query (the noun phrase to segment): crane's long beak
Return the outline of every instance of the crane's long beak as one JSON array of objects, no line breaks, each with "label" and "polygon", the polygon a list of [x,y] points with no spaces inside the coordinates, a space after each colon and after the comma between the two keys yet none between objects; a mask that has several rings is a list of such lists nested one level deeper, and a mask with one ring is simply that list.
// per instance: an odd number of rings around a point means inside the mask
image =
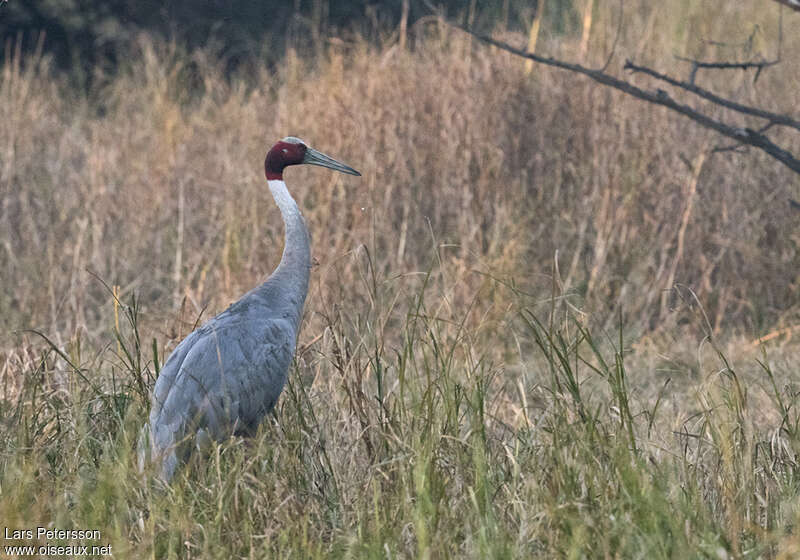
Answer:
[{"label": "crane's long beak", "polygon": [[308,146],[302,163],[307,164],[316,165],[328,168],[348,174],[358,176],[362,175],[358,171]]}]

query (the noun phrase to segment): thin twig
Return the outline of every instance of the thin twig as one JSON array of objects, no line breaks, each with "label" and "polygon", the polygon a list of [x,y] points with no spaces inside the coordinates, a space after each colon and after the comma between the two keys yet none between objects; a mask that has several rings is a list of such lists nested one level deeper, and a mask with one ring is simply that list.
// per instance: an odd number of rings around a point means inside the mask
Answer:
[{"label": "thin twig", "polygon": [[742,154],[747,152],[749,146],[744,146],[740,144],[732,144],[734,145],[720,146],[715,147],[710,151],[713,153],[718,153],[731,152],[738,153]]},{"label": "thin twig", "polygon": [[615,37],[611,50],[604,65],[600,70],[605,72],[610,64],[615,54],[619,39],[620,39],[623,19],[623,12],[624,4],[623,0],[620,0],[619,9],[619,20]]},{"label": "thin twig", "polygon": [[783,33],[783,10],[782,7],[779,11],[778,30],[778,43],[777,58],[781,59],[782,55]]},{"label": "thin twig", "polygon": [[775,60],[763,61],[736,62],[722,61],[701,61],[676,55],[675,58],[681,61],[692,63],[692,69],[690,73],[690,83],[694,84],[698,69],[737,69],[746,70],[755,68],[756,70],[753,81],[757,81],[763,69],[778,64],[781,60],[779,55]]},{"label": "thin twig", "polygon": [[739,62],[719,61],[701,61],[676,55],[675,56],[676,59],[682,61],[691,63],[698,68],[711,69],[739,69],[743,70],[754,69],[761,69],[778,64],[780,61],[779,59],[760,61]]},{"label": "thin twig", "polygon": [[756,35],[761,31],[760,27],[757,23],[753,28],[753,30],[746,40],[741,43],[730,43],[707,39],[701,39],[702,42],[708,45],[720,47],[727,47],[742,48],[748,53],[751,53]]}]

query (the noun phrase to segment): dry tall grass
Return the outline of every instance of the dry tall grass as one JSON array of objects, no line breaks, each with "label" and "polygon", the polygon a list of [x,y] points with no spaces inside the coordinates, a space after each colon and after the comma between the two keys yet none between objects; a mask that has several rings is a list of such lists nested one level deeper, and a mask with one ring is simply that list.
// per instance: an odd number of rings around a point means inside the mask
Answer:
[{"label": "dry tall grass", "polygon": [[[710,153],[721,139],[683,119],[564,73],[537,67],[527,76],[521,61],[486,47],[434,22],[412,29],[408,48],[337,39],[312,59],[293,52],[278,70],[229,79],[210,53],[189,53],[144,38],[121,72],[87,97],[49,74],[46,60],[21,60],[7,51],[0,87],[0,266],[1,377],[9,412],[3,484],[21,488],[0,504],[8,523],[74,518],[101,525],[132,557],[142,550],[225,557],[225,550],[383,555],[569,553],[603,538],[603,546],[680,556],[714,545],[738,555],[763,537],[773,553],[796,516],[790,504],[798,436],[779,427],[793,415],[784,406],[797,365],[790,346],[744,372],[721,365],[704,335],[739,342],[799,322],[800,218],[787,199],[800,198],[799,179],[762,154]],[[140,484],[127,454],[144,412],[135,388],[119,397],[117,382],[153,373],[151,341],[161,357],[198,321],[222,309],[273,269],[282,248],[282,223],[265,187],[261,164],[268,145],[289,133],[361,170],[360,180],[303,168],[287,171],[287,181],[309,222],[316,261],[296,371],[279,413],[279,429],[270,425],[248,451],[225,446],[193,485],[159,496]],[[743,51],[698,40],[740,38],[759,25],[754,48],[766,54],[774,45],[777,8],[719,2],[714,7],[677,1],[628,6],[616,60],[632,57],[665,70],[678,68],[672,52],[713,56]],[[705,83],[735,98],[787,113],[800,104],[800,80],[790,59],[755,82],[746,73],[702,77]],[[614,38],[614,7],[596,8],[587,63],[601,64]],[[586,350],[585,324],[603,333],[615,331],[620,317],[635,351],[623,368],[625,345],[590,344],[578,377],[578,347]],[[558,37],[542,29],[536,50],[580,58],[582,37]],[[134,334],[103,282],[141,305]],[[58,360],[35,339],[10,330],[37,327],[64,353]],[[42,497],[26,486],[39,472],[49,477]],[[553,326],[539,326],[521,310],[548,313]],[[797,52],[799,38],[787,33],[783,53]],[[778,133],[785,146],[800,154],[798,138]],[[105,387],[102,399],[89,391],[82,376]],[[764,385],[741,393],[739,384],[758,377]],[[668,376],[684,381],[679,390],[662,388]],[[575,370],[558,358],[575,350]],[[462,526],[461,510],[469,510],[469,530]],[[696,322],[698,301],[708,318]],[[21,449],[42,449],[27,460]]]},{"label": "dry tall grass", "polygon": [[[665,110],[648,107],[570,75],[541,68],[528,78],[520,70],[520,61],[472,43],[452,31],[434,25],[413,52],[335,42],[321,60],[294,55],[277,71],[228,82],[213,59],[146,41],[121,74],[87,98],[70,91],[34,61],[21,62],[8,53],[2,83],[2,266],[5,289],[0,304],[3,331],[38,326],[61,338],[83,328],[94,336],[107,322],[110,297],[87,268],[126,294],[137,292],[156,322],[166,320],[188,296],[191,320],[200,309],[218,310],[272,269],[281,248],[281,224],[264,189],[261,170],[263,152],[274,139],[292,133],[360,166],[366,179],[355,183],[300,169],[289,175],[313,232],[317,287],[309,309],[326,300],[349,302],[358,275],[356,261],[345,257],[362,245],[369,248],[374,266],[385,276],[427,270],[434,246],[463,280],[467,293],[487,280],[473,270],[515,281],[519,288],[534,294],[549,293],[551,265],[557,253],[561,289],[578,306],[602,319],[621,307],[632,324],[654,329],[670,316],[669,290],[675,282],[690,286],[705,304],[715,328],[736,327],[754,335],[798,316],[798,215],[786,200],[797,195],[797,179],[761,154],[707,154],[723,141]],[[672,51],[690,51],[699,38],[729,37],[731,22],[754,15],[743,7],[727,8],[726,17],[712,18],[705,9],[690,13],[684,31],[664,7],[643,12],[641,22],[628,22],[618,58],[633,56],[667,70],[679,68]],[[766,72],[755,85],[748,74],[730,74],[712,84],[740,99],[787,112],[798,105],[798,76],[786,67]],[[765,54],[773,47],[774,12],[756,17]],[[551,38],[541,49],[571,54],[577,45]],[[603,60],[601,36],[591,61]],[[795,38],[788,33],[784,51],[793,52]],[[798,139],[786,136],[787,148],[798,148]],[[687,47],[676,46],[673,38],[683,36]]]}]

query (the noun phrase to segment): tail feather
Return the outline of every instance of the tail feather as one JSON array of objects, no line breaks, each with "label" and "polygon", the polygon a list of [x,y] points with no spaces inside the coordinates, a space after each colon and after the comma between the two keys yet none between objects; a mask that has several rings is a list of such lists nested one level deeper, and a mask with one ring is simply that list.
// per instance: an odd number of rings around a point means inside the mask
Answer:
[{"label": "tail feather", "polygon": [[139,471],[144,472],[151,464],[156,467],[159,478],[165,483],[169,483],[173,476],[178,465],[178,460],[175,443],[169,434],[164,433],[154,434],[149,423],[145,423],[140,432],[137,448],[138,463]]}]

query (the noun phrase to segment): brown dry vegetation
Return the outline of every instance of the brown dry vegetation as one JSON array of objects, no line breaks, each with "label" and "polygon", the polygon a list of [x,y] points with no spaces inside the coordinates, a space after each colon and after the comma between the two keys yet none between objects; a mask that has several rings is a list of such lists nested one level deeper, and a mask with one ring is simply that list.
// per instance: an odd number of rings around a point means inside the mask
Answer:
[{"label": "brown dry vegetation", "polygon": [[[436,246],[468,295],[488,280],[476,270],[508,280],[541,297],[550,292],[550,271],[557,252],[561,289],[575,304],[602,321],[622,307],[631,324],[646,329],[664,326],[673,303],[667,295],[674,283],[682,283],[696,291],[717,331],[757,334],[798,317],[798,212],[787,203],[797,197],[798,178],[758,153],[709,155],[708,150],[725,142],[670,112],[647,106],[577,77],[538,67],[531,77],[521,71],[521,61],[469,42],[457,33],[434,26],[413,52],[370,48],[361,43],[332,45],[322,60],[290,56],[282,69],[230,82],[202,52],[190,57],[144,39],[121,76],[114,78],[87,100],[48,76],[35,61],[6,61],[2,86],[2,310],[3,331],[35,326],[69,338],[78,328],[95,335],[107,324],[110,296],[86,270],[122,287],[122,294],[138,293],[151,317],[165,321],[187,295],[193,315],[207,305],[213,311],[223,307],[272,269],[281,248],[281,223],[263,186],[261,160],[273,139],[292,133],[359,166],[365,177],[361,182],[301,169],[291,172],[290,180],[314,234],[314,252],[320,266],[310,308],[329,300],[344,304],[357,297],[357,259],[343,258],[365,245],[382,277],[428,270]],[[719,36],[699,10],[686,30],[657,10],[647,15],[649,33],[645,38],[626,26],[626,33],[639,41],[619,52],[667,70],[681,69],[668,53],[690,49],[697,37]],[[765,73],[755,85],[748,73],[728,74],[710,82],[736,98],[772,109],[789,111],[798,104],[798,76],[789,70],[793,62]],[[758,21],[765,50],[774,47],[775,13],[764,14]],[[554,43],[539,48],[569,54],[569,44]],[[683,37],[688,46],[677,48],[672,37]],[[789,148],[798,146],[796,136],[783,139]],[[792,35],[783,49],[793,53]]]},{"label": "brown dry vegetation", "polygon": [[[778,439],[773,464],[793,461],[797,439],[780,440],[781,409],[769,409],[771,385],[755,363],[756,349],[742,344],[777,328],[793,328],[800,320],[800,214],[787,200],[800,198],[800,180],[762,153],[710,153],[723,140],[682,118],[562,72],[537,67],[527,76],[520,60],[473,42],[452,29],[430,22],[417,25],[406,50],[389,41],[379,49],[360,40],[332,41],[318,57],[291,53],[279,70],[228,78],[212,55],[142,40],[122,71],[86,97],[48,73],[46,60],[20,60],[7,50],[0,87],[0,277],[6,289],[0,294],[0,365],[5,399],[15,400],[31,372],[46,374],[53,393],[81,393],[69,368],[41,352],[38,338],[10,332],[35,327],[83,369],[107,381],[109,372],[126,371],[113,332],[120,313],[101,279],[128,301],[135,294],[141,307],[138,328],[147,357],[152,338],[162,357],[200,320],[219,312],[273,269],[282,248],[282,223],[265,187],[260,162],[272,141],[292,133],[362,171],[361,180],[303,167],[287,171],[287,182],[309,221],[316,261],[301,340],[297,379],[286,398],[280,424],[303,429],[263,436],[254,449],[277,454],[258,467],[278,475],[265,481],[249,480],[256,518],[237,511],[208,538],[230,544],[226,529],[246,518],[256,532],[287,537],[263,548],[322,553],[353,549],[362,531],[405,555],[438,550],[437,536],[476,556],[492,549],[491,540],[513,533],[512,553],[562,553],[609,530],[602,525],[576,528],[583,511],[577,497],[575,519],[560,519],[558,498],[575,480],[547,484],[515,478],[491,496],[446,459],[448,452],[416,439],[415,430],[445,432],[458,415],[419,427],[431,409],[407,413],[394,425],[366,394],[381,393],[381,364],[418,338],[442,341],[451,354],[427,356],[466,388],[466,400],[486,397],[491,458],[508,454],[509,474],[527,459],[544,472],[556,465],[580,463],[583,455],[538,455],[541,442],[519,451],[507,432],[545,426],[546,411],[559,410],[565,427],[584,413],[573,393],[568,412],[542,386],[550,358],[533,356],[537,343],[520,318],[519,310],[577,319],[604,335],[621,327],[637,370],[628,382],[646,412],[662,401],[667,417],[654,435],[644,413],[636,427],[639,446],[653,445],[640,468],[684,449],[685,471],[668,480],[681,486],[695,466],[716,461],[695,490],[710,501],[682,553],[709,541],[738,554],[744,533],[778,544],[795,514],[773,478],[750,479],[738,469],[757,469],[756,437],[733,454],[723,452],[732,439],[761,428]],[[628,6],[614,70],[626,56],[676,74],[682,70],[671,54],[734,56],[742,51],[700,43],[699,38],[741,39],[759,24],[754,49],[768,56],[775,47],[778,6],[669,2]],[[177,514],[133,484],[131,512],[151,508],[154,515],[110,520],[118,540],[156,548],[198,538],[191,499],[214,501],[216,472]],[[765,71],[756,84],[748,73],[701,75],[704,85],[742,101],[784,113],[800,105],[800,75],[795,71],[798,34],[786,33],[784,65]],[[727,384],[709,389],[722,365],[703,339],[712,334],[747,362],[744,379],[765,381],[745,398]],[[362,519],[393,483],[429,500],[408,513],[398,504],[395,518]],[[451,508],[498,509],[489,535],[461,535],[458,518],[438,513],[439,500]],[[613,10],[599,7],[587,64],[602,64],[614,37]],[[785,335],[769,360],[781,389],[799,365]],[[580,58],[579,39],[543,34],[536,50]],[[589,379],[584,386],[610,398],[608,418],[626,417],[619,386]],[[278,520],[303,519],[311,536],[273,523],[270,513],[286,505]],[[23,524],[26,498],[18,496],[2,512]],[[715,444],[690,451],[689,424]],[[55,514],[36,499],[28,513],[41,522]],[[471,449],[466,462],[480,474],[488,458]],[[396,457],[416,457],[418,467],[397,475]],[[452,436],[485,432],[482,404],[479,419]],[[777,136],[793,153],[800,153],[799,137],[778,131]],[[425,390],[412,387],[399,403],[425,401]],[[553,498],[541,514],[525,507],[546,494]],[[305,468],[310,499],[292,485]],[[182,528],[166,545],[157,539],[172,523]],[[692,421],[726,403],[722,419]],[[96,478],[134,477],[101,466]],[[333,499],[323,491],[330,475],[338,485]],[[245,457],[232,469],[256,469]],[[50,423],[35,437],[54,438]],[[679,379],[663,393],[666,378]]]}]

